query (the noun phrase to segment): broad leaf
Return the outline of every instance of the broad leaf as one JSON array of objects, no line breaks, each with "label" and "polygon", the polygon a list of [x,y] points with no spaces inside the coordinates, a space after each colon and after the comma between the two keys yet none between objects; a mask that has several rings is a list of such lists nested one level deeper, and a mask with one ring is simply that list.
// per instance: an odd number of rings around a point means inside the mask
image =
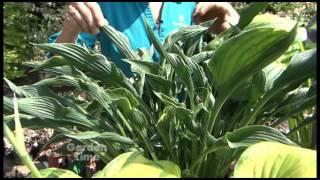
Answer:
[{"label": "broad leaf", "polygon": [[238,22],[237,27],[239,27],[239,29],[242,29],[251,22],[254,17],[267,6],[268,2],[251,2],[247,7],[243,8],[239,14],[240,15],[239,24]]},{"label": "broad leaf", "polygon": [[316,178],[317,174],[316,168],[317,160],[316,155],[316,151],[298,147],[272,142],[263,142],[251,146],[242,154],[240,158],[235,167],[234,173],[233,177],[238,178]]},{"label": "broad leaf", "polygon": [[122,154],[117,157],[110,162],[105,168],[94,175],[95,178],[120,177],[136,177],[134,178],[143,177],[180,177],[180,170],[178,166],[171,162],[167,161],[152,161],[147,159],[143,157],[142,153],[137,151],[133,151],[135,152],[130,152]]},{"label": "broad leaf", "polygon": [[48,169],[44,169],[40,170],[41,175],[46,178],[82,178],[73,172],[68,170],[55,168],[46,168]]},{"label": "broad leaf", "polygon": [[262,141],[265,141],[280,142],[285,144],[294,145],[296,144],[294,143],[279,131],[273,128],[266,126],[257,125],[253,125],[251,126],[243,127],[235,130],[235,131],[226,134],[225,137],[226,141],[227,141],[230,148],[235,148],[244,146],[248,146]]},{"label": "broad leaf", "polygon": [[70,137],[76,139],[105,139],[111,142],[117,142],[125,144],[133,144],[133,141],[130,139],[126,137],[123,137],[117,134],[110,132],[106,132],[100,133],[92,131],[87,131],[83,132],[70,134],[64,134],[65,136]]}]

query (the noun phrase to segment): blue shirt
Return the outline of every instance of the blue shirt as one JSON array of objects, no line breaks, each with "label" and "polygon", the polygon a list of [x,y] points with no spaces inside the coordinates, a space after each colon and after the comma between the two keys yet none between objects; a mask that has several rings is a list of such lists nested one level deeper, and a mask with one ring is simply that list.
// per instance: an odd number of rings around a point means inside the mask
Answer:
[{"label": "blue shirt", "polygon": [[[120,2],[99,2],[100,7],[104,16],[108,21],[110,25],[127,36],[133,50],[138,50],[138,48],[144,48],[149,49],[151,44],[143,20],[144,16],[161,42],[173,31],[184,26],[188,26],[192,24],[192,14],[196,5],[195,2],[164,2],[161,16],[162,22],[159,29],[156,27],[151,10],[149,7],[148,2],[126,2],[128,3]],[[93,35],[86,33],[80,33],[77,40],[77,44],[84,44],[90,48],[94,47],[96,40],[100,41],[101,53],[112,60],[128,77],[132,76],[129,64],[121,60],[124,56],[112,43],[110,39],[103,33],[99,33],[98,35]],[[49,37],[49,43],[54,42],[60,34],[60,32]],[[152,60],[156,62],[160,59],[156,56]]]}]

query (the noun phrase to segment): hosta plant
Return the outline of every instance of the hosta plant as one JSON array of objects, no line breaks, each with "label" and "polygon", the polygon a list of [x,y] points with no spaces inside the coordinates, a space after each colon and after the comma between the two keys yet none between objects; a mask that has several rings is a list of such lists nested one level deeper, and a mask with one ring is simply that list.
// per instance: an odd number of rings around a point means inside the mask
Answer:
[{"label": "hosta plant", "polygon": [[[103,34],[109,37],[124,56],[121,60],[130,64],[135,76],[128,77],[107,57],[84,47],[69,43],[35,44],[39,48],[56,54],[47,61],[34,62],[35,71],[43,70],[51,73],[52,77],[30,85],[16,86],[8,80],[6,81],[10,88],[19,96],[18,103],[23,126],[30,128],[52,128],[56,131],[48,144],[69,137],[76,143],[101,145],[107,147],[107,152],[92,151],[107,164],[122,153],[134,151],[141,151],[145,157],[154,161],[170,161],[180,167],[181,177],[228,177],[233,170],[228,167],[238,159],[241,153],[246,147],[262,141],[272,141],[299,147],[299,142],[292,142],[286,135],[274,128],[297,113],[314,106],[316,93],[313,86],[305,82],[311,78],[315,79],[316,50],[299,50],[294,53],[288,53],[298,40],[297,22],[269,15],[256,15],[267,3],[253,3],[240,13],[241,17],[238,25],[217,36],[209,43],[204,42],[203,37],[214,20],[202,24],[182,28],[168,36],[163,44],[157,38],[150,26],[146,22],[146,28],[153,46],[149,49],[131,49],[128,39],[114,28],[108,25],[102,27]],[[4,120],[13,130],[13,104],[10,98],[4,97]],[[60,86],[72,88],[72,95],[55,94],[51,89]],[[155,52],[160,55],[160,63],[154,63],[150,60]],[[86,92],[86,99],[79,99],[77,95]],[[305,88],[306,93],[299,94],[300,88]],[[271,122],[271,127],[265,126],[266,122]]]}]

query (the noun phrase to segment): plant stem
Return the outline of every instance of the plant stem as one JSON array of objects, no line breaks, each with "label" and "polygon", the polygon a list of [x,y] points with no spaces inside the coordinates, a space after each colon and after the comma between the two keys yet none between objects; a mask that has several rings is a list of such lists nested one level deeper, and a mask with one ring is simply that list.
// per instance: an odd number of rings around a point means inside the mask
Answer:
[{"label": "plant stem", "polygon": [[3,122],[4,132],[5,135],[8,139],[14,148],[17,153],[19,157],[25,165],[29,168],[31,172],[33,177],[38,178],[42,178],[40,172],[33,163],[32,160],[25,149],[23,148],[19,148],[19,145],[18,145],[13,133],[9,128],[5,122]]},{"label": "plant stem", "polygon": [[148,139],[144,136],[143,132],[139,131],[138,132],[142,138],[147,148],[147,149],[149,152],[151,156],[154,161],[157,161],[158,159],[156,155],[153,150],[152,146],[149,145],[151,144],[149,140],[148,142]]},{"label": "plant stem", "polygon": [[215,124],[215,122],[222,107],[224,103],[227,99],[227,96],[225,96],[221,98],[218,96],[216,99],[211,115],[211,116],[208,122],[207,123],[206,127],[209,132],[210,134]]},{"label": "plant stem", "polygon": [[[123,115],[119,110],[118,108],[116,111],[116,112],[120,118],[123,122],[130,132],[131,134],[133,131],[130,125],[127,121]],[[124,134],[126,133],[124,132],[123,132]]]},{"label": "plant stem", "polygon": [[226,145],[222,146],[220,146],[213,148],[212,148],[208,150],[204,153],[191,165],[190,170],[191,171],[195,168],[197,164],[201,162],[201,160],[207,156],[209,154],[218,150],[222,149],[226,147]]},{"label": "plant stem", "polygon": [[266,95],[265,96],[258,104],[252,113],[251,116],[249,116],[248,120],[240,122],[241,123],[243,123],[239,126],[243,127],[241,126],[246,126],[253,123],[254,122],[257,115],[265,104],[273,97],[273,95],[277,93],[279,91],[274,91]]}]

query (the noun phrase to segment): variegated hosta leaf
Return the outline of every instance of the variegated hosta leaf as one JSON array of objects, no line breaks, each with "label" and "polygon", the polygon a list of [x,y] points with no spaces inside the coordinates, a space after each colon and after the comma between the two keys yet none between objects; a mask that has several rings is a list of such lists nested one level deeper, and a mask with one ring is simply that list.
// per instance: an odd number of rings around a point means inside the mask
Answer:
[{"label": "variegated hosta leaf", "polygon": [[191,57],[191,60],[199,64],[207,60],[211,59],[212,55],[213,57],[214,51],[204,51],[199,53]]},{"label": "variegated hosta leaf", "polygon": [[5,78],[4,79],[9,86],[10,89],[19,96],[24,97],[44,96],[47,96],[56,98],[59,97],[48,88],[44,86],[36,85],[31,85],[17,86],[14,84],[9,80]]},{"label": "variegated hosta leaf", "polygon": [[174,68],[177,74],[178,79],[180,79],[187,88],[187,91],[189,95],[190,101],[192,107],[193,109],[194,104],[193,100],[194,102],[195,87],[205,87],[208,82],[207,78],[201,66],[199,65],[194,61],[190,58],[185,55],[184,54],[179,48],[177,45],[174,45],[173,48],[178,54],[178,58],[176,59],[181,59],[180,61],[176,61],[179,63]]},{"label": "variegated hosta leaf", "polygon": [[173,56],[168,53],[163,46],[158,38],[157,38],[149,24],[146,20],[147,19],[144,19],[146,27],[147,32],[149,36],[150,40],[153,44],[155,48],[158,52],[160,54],[161,60],[160,65],[163,65],[164,61],[165,63],[164,59],[168,61],[171,65],[175,67],[176,61],[178,61],[174,59]]},{"label": "variegated hosta leaf", "polygon": [[175,107],[185,107],[185,104],[179,103],[176,101],[177,100],[173,98],[161,93],[153,91],[156,96],[165,104],[174,106]]},{"label": "variegated hosta leaf", "polygon": [[145,61],[137,60],[123,60],[126,62],[130,64],[131,64],[131,66],[139,70],[144,73],[149,74],[155,75],[159,75],[159,73],[161,70],[161,68],[159,64],[157,63]]},{"label": "variegated hosta leaf", "polygon": [[66,76],[58,76],[54,78],[44,79],[32,85],[16,86],[10,81],[6,79],[5,80],[9,86],[11,90],[21,97],[33,97],[44,96],[51,97],[55,99],[63,105],[69,107],[69,106],[81,112],[83,111],[80,107],[71,100],[67,98],[63,97],[60,96],[56,94],[47,87],[49,85],[54,85],[52,84],[59,85],[70,85],[70,86],[79,88],[74,78]]},{"label": "variegated hosta leaf", "polygon": [[105,168],[94,175],[93,177],[97,178],[120,177],[129,177],[133,178],[152,177],[158,178],[163,177],[171,177],[180,178],[181,174],[179,167],[175,164],[169,161],[162,161],[164,160],[156,161],[152,161],[143,157],[142,153],[137,151],[132,152],[128,152],[120,155],[110,162]]},{"label": "variegated hosta leaf", "polygon": [[80,176],[76,174],[72,171],[63,169],[53,168],[46,168],[48,169],[44,169],[40,170],[41,175],[46,178],[81,178]]},{"label": "variegated hosta leaf", "polygon": [[139,59],[139,56],[138,56],[133,52],[128,39],[126,36],[115,29],[111,26],[110,25],[106,25],[102,27],[103,32],[105,32],[105,33],[111,40],[120,50],[125,56],[131,60]]},{"label": "variegated hosta leaf", "polygon": [[104,82],[109,83],[117,87],[126,87],[131,91],[136,94],[135,90],[126,77],[123,72],[116,67],[116,65],[111,62],[105,57],[103,55],[99,54],[87,49],[71,43],[53,43],[49,44],[37,44],[36,46],[40,48],[59,55],[63,56],[63,58],[53,58],[48,61],[46,61],[36,68],[36,70],[42,70],[42,69],[55,67],[57,66],[70,65],[82,70],[88,71],[96,79],[98,79]]},{"label": "variegated hosta leaf", "polygon": [[174,126],[175,124],[175,112],[174,107],[170,106],[169,106],[164,109],[162,114],[161,114],[160,118],[157,123],[157,126],[156,124],[159,133],[167,149],[171,150],[172,148],[172,144],[174,139],[174,135],[173,133],[175,130]]},{"label": "variegated hosta leaf", "polygon": [[117,142],[119,143],[132,145],[134,142],[130,139],[126,137],[121,136],[115,133],[110,132],[106,132],[100,133],[93,131],[87,131],[83,132],[68,134],[63,134],[66,136],[75,139],[81,139],[79,140],[86,139],[103,139],[107,140],[111,142]]},{"label": "variegated hosta leaf", "polygon": [[146,77],[146,82],[149,83],[152,88],[152,89],[156,89],[157,91],[162,93],[168,96],[169,96],[174,93],[173,89],[175,89],[175,84],[171,81],[164,78],[160,76],[151,74],[147,74]]},{"label": "variegated hosta leaf", "polygon": [[[47,97],[43,96],[45,97],[38,97],[22,98],[18,99],[19,109],[21,112],[29,114],[42,119],[48,119],[54,121],[65,121],[70,123],[74,125],[75,126],[79,126],[84,127],[90,129],[94,128],[93,129],[97,128],[95,124],[91,118],[87,115],[81,113],[70,107],[66,107],[53,98]],[[10,107],[10,103],[5,103],[9,105]]]},{"label": "variegated hosta leaf", "polygon": [[272,142],[262,142],[251,146],[241,155],[239,160],[236,164],[233,177],[236,178],[302,178],[316,178],[316,151],[298,147]]},{"label": "variegated hosta leaf", "polygon": [[81,89],[78,80],[79,82],[79,78],[74,77],[67,75],[61,75],[50,78],[49,78],[41,80],[35,83],[35,85],[42,86],[68,86],[76,88],[78,90],[80,90]]},{"label": "variegated hosta leaf", "polygon": [[[74,71],[74,68],[73,68],[68,65],[63,65],[65,66],[59,66],[43,69],[41,69],[42,71],[52,73],[50,74],[57,75],[67,75],[72,76]],[[31,62],[27,62],[23,63],[25,66],[33,68],[33,70],[31,70],[31,72],[36,70],[36,68],[42,64],[43,64],[43,61],[33,61]],[[56,59],[59,56],[55,56]]]},{"label": "variegated hosta leaf", "polygon": [[189,26],[180,28],[176,30],[177,31],[172,33],[165,39],[164,46],[166,50],[167,50],[177,43],[178,41],[182,41],[185,42],[190,39],[199,40],[202,35],[206,32],[207,32],[208,28],[216,20],[210,20],[210,21],[203,23],[204,24]]}]

